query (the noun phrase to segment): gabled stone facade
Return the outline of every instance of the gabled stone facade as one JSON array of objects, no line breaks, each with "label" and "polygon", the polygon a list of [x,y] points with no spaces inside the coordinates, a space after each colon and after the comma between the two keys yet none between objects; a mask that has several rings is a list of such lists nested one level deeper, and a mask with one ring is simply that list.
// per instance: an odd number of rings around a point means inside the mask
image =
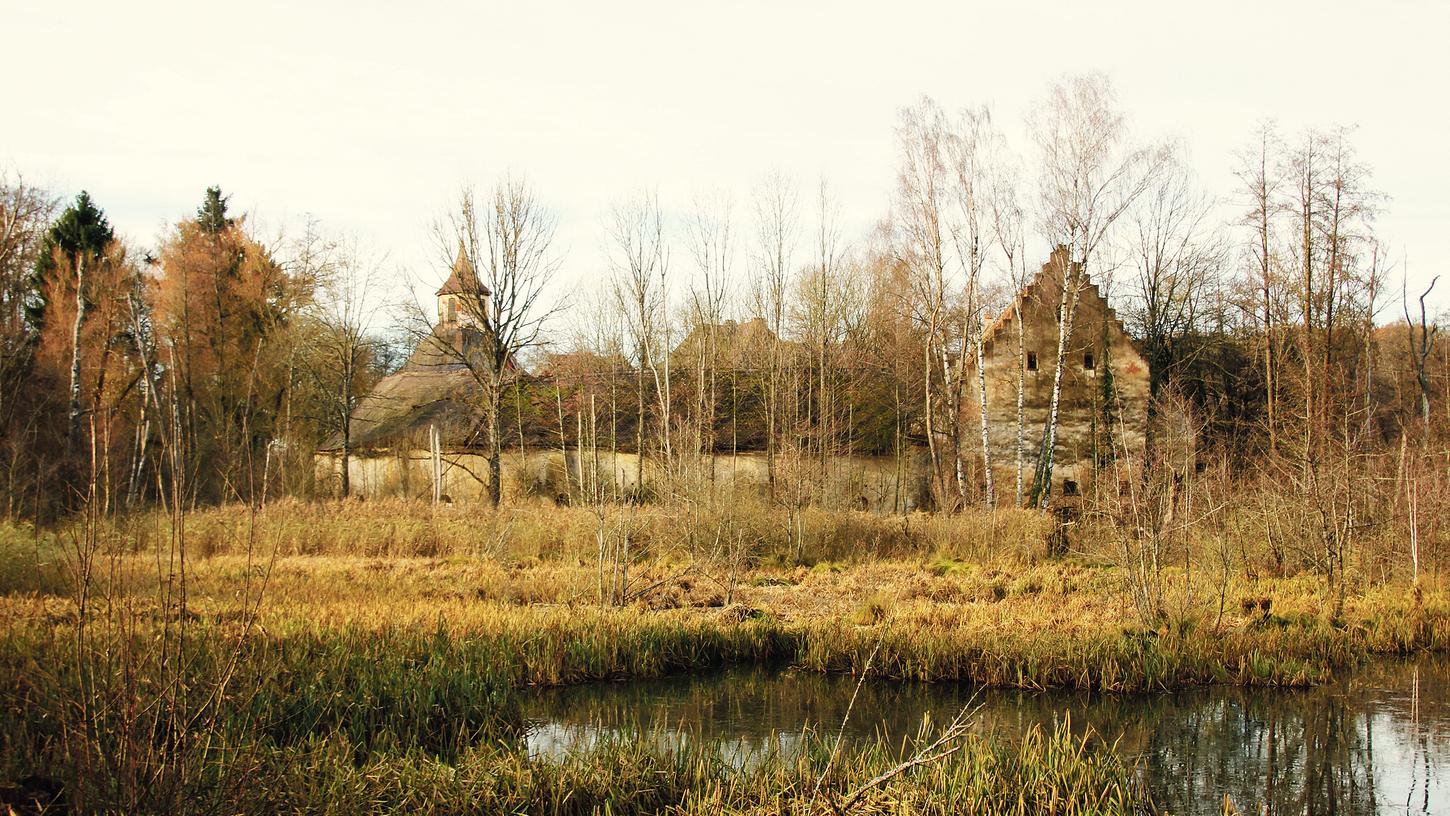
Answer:
[{"label": "gabled stone facade", "polygon": [[[1141,459],[1146,430],[1150,372],[1145,359],[1096,285],[1083,275],[1072,335],[1064,359],[1052,494],[1060,497],[1087,483],[1093,473],[1094,453],[1104,454],[1105,440],[1112,439],[1116,461],[1130,466]],[[1026,367],[1024,394],[1025,424],[1024,491],[1029,491],[1050,410],[1059,333],[1059,308],[1068,256],[1060,247],[1008,308],[984,329],[984,357],[990,448],[999,504],[1010,503],[1016,485],[1019,348],[1018,321],[1022,325]],[[962,422],[975,439],[980,427],[975,365],[967,382],[968,399]],[[1103,376],[1111,370],[1115,420],[1111,438],[1103,431]]]}]

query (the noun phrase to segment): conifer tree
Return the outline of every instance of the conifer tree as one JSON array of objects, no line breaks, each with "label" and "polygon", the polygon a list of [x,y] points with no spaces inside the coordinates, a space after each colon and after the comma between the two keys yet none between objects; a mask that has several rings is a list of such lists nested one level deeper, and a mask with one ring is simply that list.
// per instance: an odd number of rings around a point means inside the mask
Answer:
[{"label": "conifer tree", "polygon": [[203,232],[215,235],[223,232],[232,225],[233,220],[227,216],[227,207],[229,196],[223,196],[219,186],[207,187],[203,203],[197,210],[197,224]]},{"label": "conifer tree", "polygon": [[[33,331],[38,333],[43,323],[47,305],[46,291],[51,278],[57,274],[75,275],[78,261],[84,256],[99,257],[114,239],[114,232],[103,211],[97,207],[87,192],[83,190],[47,231],[38,256],[31,282],[31,302],[26,305],[27,318]],[[63,262],[67,269],[60,268]]]}]

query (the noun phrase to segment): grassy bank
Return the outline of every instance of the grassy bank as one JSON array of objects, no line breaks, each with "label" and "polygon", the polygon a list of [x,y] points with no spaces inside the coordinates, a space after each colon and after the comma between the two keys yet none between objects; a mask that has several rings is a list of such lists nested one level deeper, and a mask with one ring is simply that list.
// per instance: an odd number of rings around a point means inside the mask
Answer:
[{"label": "grassy bank", "polygon": [[[376,757],[356,764],[341,746],[331,745],[302,752],[280,752],[269,759],[279,770],[259,793],[256,812],[371,813],[418,812],[430,813],[645,814],[830,814],[850,800],[854,793],[898,765],[898,758],[880,746],[846,750],[832,762],[830,739],[809,738],[797,756],[770,755],[746,769],[724,763],[714,745],[693,745],[668,754],[649,747],[650,741],[621,737],[558,763],[533,761],[518,752],[484,747],[446,764],[422,755]],[[935,814],[1128,814],[1146,812],[1150,805],[1132,781],[1130,770],[1110,752],[1062,729],[1048,735],[1036,730],[1015,746],[968,737],[955,754],[866,790],[849,810],[854,813]]]},{"label": "grassy bank", "polygon": [[[255,512],[230,507],[187,516],[185,561],[171,559],[174,532],[164,516],[137,516],[88,531],[6,529],[0,542],[0,702],[8,724],[0,748],[0,781],[37,774],[65,780],[71,803],[160,811],[178,797],[210,796],[230,811],[366,812],[434,807],[461,798],[506,810],[520,802],[554,803],[533,812],[616,812],[821,811],[826,799],[803,793],[819,759],[777,759],[746,772],[712,765],[707,751],[664,756],[625,743],[561,765],[535,762],[519,753],[518,691],[527,686],[670,674],[735,663],[766,663],[911,680],[962,680],[1016,687],[1066,686],[1121,691],[1176,688],[1201,683],[1307,685],[1377,655],[1450,647],[1450,593],[1436,574],[1413,584],[1355,571],[1343,614],[1334,617],[1326,583],[1316,573],[1270,574],[1250,567],[1251,551],[1232,569],[1164,568],[1161,589],[1169,616],[1149,626],[1131,599],[1127,573],[1104,551],[1081,544],[1069,558],[1045,558],[1051,527],[1040,515],[1018,512],[937,517],[651,508],[619,512],[608,531],[631,542],[628,598],[619,606],[599,603],[598,518],[584,509],[525,507],[494,514],[415,505],[282,505]],[[1057,793],[1062,812],[1083,812],[1104,791],[1122,813],[1134,802],[1118,764],[1056,736],[1021,747],[974,742],[957,760],[901,779],[873,801],[891,812],[932,813],[934,797],[957,795],[991,813],[1013,804],[990,797],[1024,787],[1037,764],[1074,776]],[[879,772],[887,760],[865,748],[844,762],[838,792]],[[82,560],[91,568],[86,596],[75,593]]]}]

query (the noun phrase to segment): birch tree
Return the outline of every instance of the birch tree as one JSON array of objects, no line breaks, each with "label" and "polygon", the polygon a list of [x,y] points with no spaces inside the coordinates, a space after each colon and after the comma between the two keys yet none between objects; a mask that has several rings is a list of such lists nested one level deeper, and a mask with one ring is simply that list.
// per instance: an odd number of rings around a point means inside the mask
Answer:
[{"label": "birch tree", "polygon": [[1060,276],[1058,334],[1049,411],[1031,497],[1036,505],[1045,507],[1050,501],[1063,373],[1081,295],[1088,282],[1087,273],[1116,222],[1146,188],[1163,162],[1163,151],[1137,147],[1130,142],[1123,114],[1119,112],[1107,76],[1096,73],[1067,78],[1052,87],[1045,102],[1029,117],[1030,130],[1039,154],[1039,216],[1043,234],[1055,245],[1066,250],[1066,262],[1054,273]]},{"label": "birch tree", "polygon": [[[667,381],[659,377],[659,358],[669,352],[661,349],[666,305],[664,285],[668,264],[668,251],[657,193],[647,192],[613,206],[609,228],[609,248],[613,295],[622,315],[632,351],[636,382],[636,409],[635,447],[637,456],[636,491],[643,491],[645,484],[647,408],[646,389],[646,371],[653,373],[657,401],[664,409],[668,408]],[[659,431],[667,460],[670,416],[662,409],[658,417]]]},{"label": "birch tree", "polygon": [[734,260],[734,237],[732,223],[733,201],[726,195],[717,193],[696,198],[693,218],[688,231],[690,251],[696,266],[696,277],[691,286],[689,313],[697,343],[693,351],[696,357],[696,390],[695,421],[697,454],[709,461],[709,471],[712,482],[714,473],[715,430],[720,356],[719,331],[724,318]]},{"label": "birch tree", "polygon": [[958,388],[962,388],[961,373],[969,348],[974,354],[980,439],[986,506],[996,506],[996,496],[990,442],[983,337],[984,300],[982,286],[982,273],[990,234],[988,230],[990,186],[987,163],[990,159],[991,112],[985,106],[962,111],[958,128],[949,146],[955,180],[955,203],[959,214],[952,231],[957,256],[966,276],[965,329],[958,361]]},{"label": "birch tree", "polygon": [[848,263],[839,225],[840,218],[839,203],[823,177],[818,184],[815,210],[816,220],[812,234],[813,258],[798,282],[795,310],[799,336],[809,344],[814,374],[807,386],[813,392],[815,452],[823,488],[827,479],[830,459],[836,452],[834,445],[838,412],[833,373],[835,351],[853,323],[859,322],[863,307],[860,301],[862,286],[853,266]]},{"label": "birch tree", "polygon": [[793,181],[779,172],[767,176],[756,185],[753,195],[755,232],[752,254],[753,277],[752,306],[765,321],[771,335],[765,355],[763,391],[768,492],[773,501],[776,494],[778,470],[777,456],[780,436],[781,384],[786,362],[785,348],[783,344],[788,296],[791,285],[791,270],[799,230],[798,193]]},{"label": "birch tree", "polygon": [[1016,348],[1016,420],[1014,452],[1015,490],[1014,505],[1021,507],[1024,498],[1025,480],[1024,474],[1027,448],[1025,434],[1026,355],[1025,326],[1021,313],[1029,279],[1027,268],[1025,237],[1026,215],[1020,192],[1022,174],[1019,160],[1012,152],[1003,133],[994,129],[985,143],[990,156],[987,207],[993,241],[1000,254],[1007,278],[1013,289],[1013,313],[1009,317],[1015,330]]},{"label": "birch tree", "polygon": [[[923,420],[932,474],[939,498],[946,500],[945,459],[941,447],[943,442],[950,444],[955,501],[958,505],[965,497],[965,478],[958,432],[960,387],[953,387],[953,375],[959,368],[960,358],[953,360],[949,276],[952,231],[949,224],[951,187],[949,148],[950,128],[945,116],[933,100],[926,98],[913,107],[901,110],[897,131],[899,166],[893,218],[897,233],[897,256],[912,272],[918,315],[926,336],[922,363],[924,379]],[[938,424],[938,404],[943,396],[951,403],[944,412],[947,426],[944,432]],[[940,382],[942,388],[934,390],[934,382]]]}]

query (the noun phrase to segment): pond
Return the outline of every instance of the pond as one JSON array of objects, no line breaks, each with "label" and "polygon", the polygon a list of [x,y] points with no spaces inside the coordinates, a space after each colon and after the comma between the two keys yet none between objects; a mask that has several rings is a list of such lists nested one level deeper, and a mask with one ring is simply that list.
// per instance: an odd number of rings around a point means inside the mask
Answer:
[{"label": "pond", "polygon": [[[1011,739],[1038,723],[1049,729],[1066,716],[1075,732],[1091,727],[1138,768],[1158,807],[1176,814],[1219,814],[1227,793],[1245,814],[1450,814],[1450,660],[1442,657],[1372,664],[1329,685],[1303,690],[1208,687],[1173,693],[1114,695],[1069,691],[983,690],[967,685],[868,681],[863,685],[843,734],[850,740],[886,739],[896,746],[917,735],[925,719],[945,724],[970,700],[982,705],[973,727]],[[603,682],[536,692],[526,703],[531,726],[526,742],[533,755],[557,757],[618,733],[646,734],[669,745],[696,739],[716,742],[729,761],[744,765],[773,747],[790,754],[807,728],[835,735],[857,686],[855,678],[753,668],[645,681]]]}]

